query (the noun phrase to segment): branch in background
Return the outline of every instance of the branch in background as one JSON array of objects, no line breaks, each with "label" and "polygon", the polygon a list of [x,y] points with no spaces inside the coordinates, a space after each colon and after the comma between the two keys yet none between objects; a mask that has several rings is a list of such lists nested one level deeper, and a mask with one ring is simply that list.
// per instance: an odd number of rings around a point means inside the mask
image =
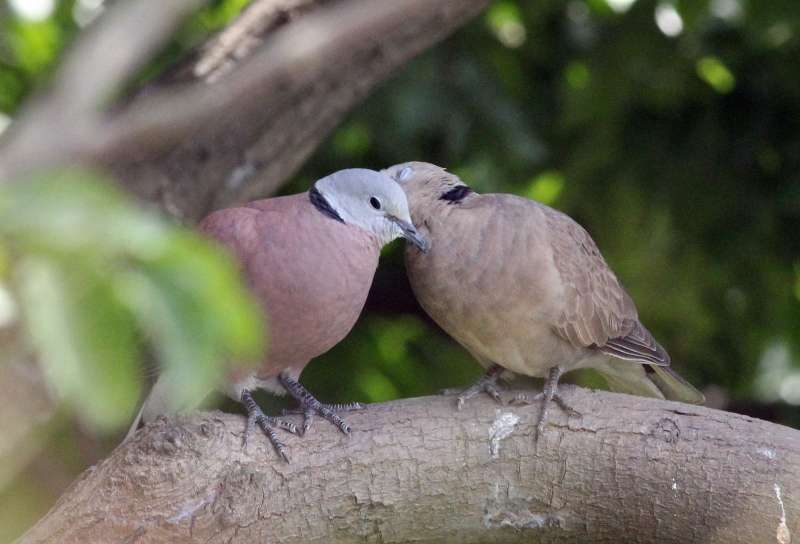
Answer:
[{"label": "branch in background", "polygon": [[[188,220],[197,219],[213,208],[271,193],[291,175],[354,106],[405,61],[446,36],[486,6],[487,0],[400,0],[378,3],[361,0],[340,0],[284,25],[255,55],[207,87],[197,87],[169,96],[144,98],[118,119],[109,147],[127,151],[124,155],[112,153],[111,169],[137,193]],[[175,150],[157,160],[141,161],[142,157],[152,157],[151,149],[142,148],[156,141],[156,148],[163,148],[188,133],[193,135]],[[141,155],[132,157],[128,152],[138,146]]]},{"label": "branch in background", "polygon": [[[39,451],[47,438],[47,433],[43,431],[36,433],[31,430],[40,429],[49,421],[56,411],[56,404],[44,385],[44,380],[33,356],[20,350],[9,350],[13,353],[4,352],[0,361],[0,399],[4,399],[0,413],[0,438],[0,490],[5,489],[16,475]],[[13,344],[2,337],[11,335],[8,331],[0,331],[0,344],[5,351]]]},{"label": "branch in background", "polygon": [[699,407],[564,386],[566,401],[584,416],[572,418],[554,410],[544,437],[533,442],[538,406],[499,406],[487,398],[472,400],[463,411],[455,411],[452,398],[429,397],[369,406],[364,412],[347,414],[354,431],[350,439],[320,422],[306,438],[289,441],[292,464],[280,462],[265,439],[253,440],[246,452],[240,447],[244,418],[215,412],[194,414],[177,422],[162,420],[152,424],[83,476],[21,543],[106,542],[318,543],[327,542],[601,542],[789,543],[789,533],[800,534],[800,431],[743,416]]},{"label": "branch in background", "polygon": [[237,19],[202,47],[200,56],[191,66],[192,76],[212,83],[237,66],[239,62],[248,57],[262,44],[267,33],[272,30],[314,7],[318,0],[254,0],[245,8]]},{"label": "branch in background", "polygon": [[135,74],[172,35],[175,29],[185,18],[203,4],[205,0],[176,0],[156,4],[147,0],[119,2],[80,36],[57,71],[49,89],[31,101],[21,114],[19,121],[13,125],[0,155],[0,180],[23,174],[35,168],[61,165],[83,158],[92,146],[94,140],[103,138],[103,108],[116,91]]},{"label": "branch in background", "polygon": [[[116,174],[136,194],[159,203],[161,207],[178,216],[195,220],[214,207],[272,192],[291,175],[351,109],[398,66],[447,35],[480,11],[489,0],[397,0],[377,3],[364,0],[305,0],[263,1],[253,5],[240,20],[206,47],[191,71],[204,79],[186,85],[184,77],[165,77],[162,84],[151,85],[124,109],[109,114],[101,123],[76,120],[68,131],[52,130],[63,118],[51,113],[70,99],[67,92],[53,91],[51,105],[35,106],[20,119],[0,157],[0,173],[6,175],[77,161],[103,165]],[[133,71],[118,69],[99,76],[106,90],[115,79],[119,86]],[[263,47],[256,47],[266,29],[274,29],[284,13],[306,13],[269,34]],[[74,81],[71,71],[85,75],[75,61],[66,61],[69,72],[59,81]],[[136,35],[138,28],[129,24],[117,33]],[[45,144],[29,135],[47,137]],[[85,48],[93,44],[91,36],[87,36]],[[106,94],[94,93],[93,102]],[[186,65],[175,69],[185,75]],[[134,67],[131,60],[122,67]]]}]

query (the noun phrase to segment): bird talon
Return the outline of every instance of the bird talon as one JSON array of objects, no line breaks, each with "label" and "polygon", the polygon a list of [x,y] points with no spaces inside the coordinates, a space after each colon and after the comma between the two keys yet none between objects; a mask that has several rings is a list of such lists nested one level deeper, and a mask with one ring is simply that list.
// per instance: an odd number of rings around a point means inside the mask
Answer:
[{"label": "bird talon", "polygon": [[527,395],[523,393],[518,393],[506,403],[510,406],[524,406],[532,404],[533,400],[529,399]]},{"label": "bird talon", "polygon": [[300,407],[292,410],[285,410],[284,413],[290,414],[302,414],[304,419],[303,426],[303,436],[310,428],[315,414],[319,415],[337,427],[343,434],[348,435],[351,433],[351,428],[335,413],[339,411],[351,411],[360,410],[365,407],[359,403],[335,404],[322,404],[298,382],[285,374],[280,374],[279,380],[289,394],[299,402]]},{"label": "bird talon", "polygon": [[[503,404],[502,397],[498,388],[498,381],[500,374],[505,370],[498,365],[492,365],[478,380],[469,387],[459,392],[456,402],[456,408],[460,411],[468,400],[476,396],[481,393],[485,393],[491,397],[497,402],[502,405]],[[445,392],[453,390],[444,390],[442,394],[449,394]]]},{"label": "bird talon", "polygon": [[285,451],[286,447],[278,438],[275,429],[281,429],[297,435],[297,429],[294,424],[266,415],[254,400],[250,391],[244,390],[241,396],[241,401],[244,405],[248,413],[245,429],[242,441],[242,447],[247,448],[249,437],[257,425],[263,431],[278,454],[288,463],[289,459]]}]

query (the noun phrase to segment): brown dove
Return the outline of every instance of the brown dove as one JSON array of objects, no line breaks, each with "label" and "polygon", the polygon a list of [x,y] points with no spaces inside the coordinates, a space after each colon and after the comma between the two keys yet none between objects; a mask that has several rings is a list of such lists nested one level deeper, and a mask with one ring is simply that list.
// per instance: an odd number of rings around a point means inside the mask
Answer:
[{"label": "brown dove", "polygon": [[[223,392],[244,405],[249,416],[245,439],[256,425],[264,431],[279,454],[288,460],[284,448],[275,431],[276,426],[296,433],[292,424],[265,415],[253,399],[252,390],[263,389],[278,395],[288,393],[298,401],[305,416],[304,431],[309,427],[311,414],[317,413],[348,434],[351,428],[335,413],[335,408],[319,403],[297,380],[310,360],[328,351],[348,334],[362,311],[378,262],[382,246],[401,236],[424,250],[427,244],[412,225],[405,194],[398,184],[384,174],[368,169],[349,169],[337,172],[317,181],[309,192],[251,202],[242,206],[213,212],[200,223],[200,230],[223,244],[237,258],[252,293],[262,304],[268,319],[269,346],[267,355],[260,365],[237,370],[228,376]],[[161,375],[142,408],[140,416],[144,423],[163,413],[174,411],[167,394],[170,377]]]},{"label": "brown dove", "polygon": [[549,401],[555,400],[564,407],[557,395],[558,381],[563,372],[588,366],[599,371],[614,391],[702,404],[704,396],[669,368],[670,356],[640,321],[633,301],[607,264],[589,234],[569,216],[535,201],[509,194],[477,194],[456,176],[433,164],[412,162],[392,166],[384,171],[400,183],[407,195],[413,221],[430,243],[430,251],[423,253],[409,246],[406,250],[406,267],[412,290],[425,311],[487,369],[486,375],[459,396],[459,405],[482,390],[499,399],[495,381],[504,370],[544,379],[543,404],[538,431],[542,432]]}]

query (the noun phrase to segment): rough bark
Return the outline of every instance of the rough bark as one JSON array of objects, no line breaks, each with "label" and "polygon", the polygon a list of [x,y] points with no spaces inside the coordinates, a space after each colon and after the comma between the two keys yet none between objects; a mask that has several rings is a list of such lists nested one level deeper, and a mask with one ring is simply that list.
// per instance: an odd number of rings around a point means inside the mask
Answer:
[{"label": "rough bark", "polygon": [[452,398],[430,397],[372,405],[362,412],[347,414],[354,431],[349,439],[320,421],[307,437],[289,441],[293,463],[280,462],[265,439],[252,440],[246,451],[240,447],[244,418],[217,412],[195,414],[176,421],[160,420],[145,428],[96,467],[88,470],[47,516],[21,540],[26,543],[115,542],[307,543],[350,542],[574,542],[787,543],[800,532],[800,432],[740,415],[704,408],[565,386],[565,400],[583,415],[577,418],[554,410],[544,435],[537,444],[533,437],[539,406],[499,406],[487,398],[475,399],[462,411],[455,411]]}]

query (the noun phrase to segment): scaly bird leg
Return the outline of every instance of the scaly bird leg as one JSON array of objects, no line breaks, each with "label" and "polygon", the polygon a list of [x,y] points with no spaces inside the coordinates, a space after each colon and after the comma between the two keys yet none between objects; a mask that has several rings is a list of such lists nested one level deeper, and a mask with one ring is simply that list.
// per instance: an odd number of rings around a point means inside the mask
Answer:
[{"label": "scaly bird leg", "polygon": [[349,435],[351,430],[350,426],[345,423],[336,413],[336,407],[350,407],[344,411],[359,409],[354,407],[355,403],[348,405],[325,405],[321,403],[304,387],[298,382],[283,372],[279,377],[280,382],[290,395],[296,399],[300,405],[299,411],[304,415],[304,421],[301,434],[305,434],[309,429],[313,420],[313,415],[318,414],[328,421],[335,425],[344,434]]},{"label": "scaly bird leg", "polygon": [[[302,430],[303,434],[312,425],[314,414],[314,410],[309,408],[296,408],[292,409],[286,409],[282,410],[282,415],[303,415],[303,426]],[[324,409],[335,413],[361,410],[365,408],[365,406],[358,402],[351,402],[353,403],[333,404],[319,403]]]},{"label": "scaly bird leg", "polygon": [[545,379],[544,388],[542,392],[534,396],[533,399],[528,399],[526,395],[521,394],[512,399],[511,403],[528,404],[541,399],[542,405],[540,414],[537,425],[536,440],[544,433],[544,428],[552,400],[569,416],[573,416],[580,417],[581,414],[569,406],[557,392],[559,379],[563,372],[561,368],[557,366],[549,369],[548,375]]},{"label": "scaly bird leg", "polygon": [[[461,410],[465,402],[470,399],[483,392],[489,395],[497,402],[503,404],[497,382],[504,369],[504,368],[496,364],[492,364],[487,370],[474,384],[460,392],[457,398],[457,409]],[[443,394],[449,394],[451,390],[444,390]]]},{"label": "scaly bird leg", "polygon": [[275,429],[278,428],[285,430],[293,434],[299,434],[295,425],[291,423],[269,416],[265,415],[254,399],[251,392],[247,390],[243,390],[241,396],[241,401],[248,413],[247,422],[243,438],[243,447],[247,446],[248,438],[257,425],[264,432],[272,444],[278,454],[288,463],[289,459],[286,453],[284,444],[279,440]]}]

